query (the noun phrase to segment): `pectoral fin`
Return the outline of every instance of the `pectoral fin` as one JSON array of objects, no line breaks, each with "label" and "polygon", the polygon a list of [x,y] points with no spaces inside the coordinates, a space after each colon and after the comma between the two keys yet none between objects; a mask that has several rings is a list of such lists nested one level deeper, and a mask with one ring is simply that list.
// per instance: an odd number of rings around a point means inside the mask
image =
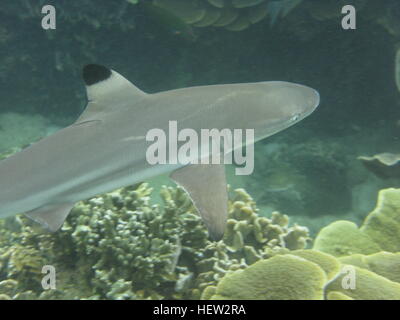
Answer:
[{"label": "pectoral fin", "polygon": [[223,235],[227,219],[228,201],[227,189],[224,165],[220,164],[197,164],[186,166],[175,171],[171,174],[171,178],[181,186],[182,186],[189,195],[208,229],[210,236],[215,240],[220,240]]},{"label": "pectoral fin", "polygon": [[68,215],[74,204],[68,203],[63,204],[51,204],[40,207],[34,210],[30,211],[24,214],[36,222],[40,223],[44,227],[50,231],[54,232],[58,230],[61,226],[65,220]]}]

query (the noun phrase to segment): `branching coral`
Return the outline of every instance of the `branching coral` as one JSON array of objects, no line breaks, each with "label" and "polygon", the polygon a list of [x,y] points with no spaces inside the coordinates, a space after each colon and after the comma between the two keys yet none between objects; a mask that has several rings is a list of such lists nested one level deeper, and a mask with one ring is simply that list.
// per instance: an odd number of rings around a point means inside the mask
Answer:
[{"label": "branching coral", "polygon": [[[0,280],[15,280],[13,293],[0,291],[12,298],[69,299],[127,299],[198,298],[207,285],[214,284],[229,270],[243,268],[264,257],[268,257],[282,250],[303,248],[308,238],[307,229],[299,226],[288,227],[288,217],[275,212],[271,219],[259,217],[254,201],[244,190],[236,190],[233,198],[230,202],[229,226],[224,240],[217,243],[209,242],[207,232],[185,192],[178,188],[164,187],[161,192],[164,203],[163,207],[151,204],[151,190],[146,183],[136,186],[121,189],[77,204],[59,232],[52,234],[34,232],[34,225],[24,217],[1,222],[0,235]],[[57,290],[43,291],[40,284],[42,278],[41,267],[46,264],[55,266],[57,274]]]},{"label": "branching coral", "polygon": [[277,212],[273,213],[271,220],[257,215],[258,210],[252,198],[242,189],[237,189],[232,199],[230,205],[227,229],[223,241],[216,243],[210,243],[204,250],[204,257],[198,263],[199,274],[196,280],[193,295],[198,298],[200,293],[208,286],[214,286],[227,273],[233,270],[243,269],[259,260],[273,256],[278,253],[286,252],[290,249],[292,250],[306,247],[308,238],[308,228],[297,226],[288,227],[289,218]]}]

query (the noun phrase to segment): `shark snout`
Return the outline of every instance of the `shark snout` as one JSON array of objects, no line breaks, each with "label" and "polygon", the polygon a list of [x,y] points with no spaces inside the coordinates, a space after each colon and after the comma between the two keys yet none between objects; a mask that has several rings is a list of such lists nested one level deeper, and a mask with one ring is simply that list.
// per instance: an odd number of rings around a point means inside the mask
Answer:
[{"label": "shark snout", "polygon": [[309,88],[311,91],[309,101],[308,99],[309,108],[311,111],[311,112],[313,111],[319,106],[320,102],[320,95],[318,91],[314,89],[310,88]]},{"label": "shark snout", "polygon": [[296,122],[304,118],[313,112],[319,104],[320,98],[319,92],[310,87],[295,83],[274,81],[266,83],[267,89],[267,97],[266,104],[270,106],[269,110],[280,110],[281,114],[279,115],[282,119],[286,118],[291,119]]},{"label": "shark snout", "polygon": [[309,87],[303,86],[303,96],[302,103],[298,105],[301,109],[301,113],[303,114],[303,118],[311,114],[318,106],[320,102],[320,97],[319,92],[314,89]]},{"label": "shark snout", "polygon": [[286,94],[286,98],[288,103],[288,108],[290,111],[290,113],[297,114],[300,119],[299,120],[304,118],[311,114],[318,106],[320,102],[320,97],[319,92],[312,88],[307,86],[292,83],[288,85]]}]

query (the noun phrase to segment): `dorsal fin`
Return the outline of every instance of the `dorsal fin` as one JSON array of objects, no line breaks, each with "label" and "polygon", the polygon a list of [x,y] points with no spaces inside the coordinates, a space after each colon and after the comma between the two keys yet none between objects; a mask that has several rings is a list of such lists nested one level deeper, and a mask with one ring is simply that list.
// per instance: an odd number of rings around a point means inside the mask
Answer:
[{"label": "dorsal fin", "polygon": [[103,115],[125,101],[132,103],[137,100],[142,99],[146,94],[118,73],[101,65],[89,64],[84,67],[82,74],[86,87],[88,102],[86,109],[75,123],[77,124],[84,122],[96,120],[101,120]]}]

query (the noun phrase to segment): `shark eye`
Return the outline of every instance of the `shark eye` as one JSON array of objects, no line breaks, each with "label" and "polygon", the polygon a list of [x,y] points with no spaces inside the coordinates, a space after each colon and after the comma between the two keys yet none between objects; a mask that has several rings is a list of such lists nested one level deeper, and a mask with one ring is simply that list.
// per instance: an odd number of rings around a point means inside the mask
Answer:
[{"label": "shark eye", "polygon": [[291,121],[293,122],[298,120],[300,116],[300,115],[301,114],[297,113],[295,114],[291,117]]}]

